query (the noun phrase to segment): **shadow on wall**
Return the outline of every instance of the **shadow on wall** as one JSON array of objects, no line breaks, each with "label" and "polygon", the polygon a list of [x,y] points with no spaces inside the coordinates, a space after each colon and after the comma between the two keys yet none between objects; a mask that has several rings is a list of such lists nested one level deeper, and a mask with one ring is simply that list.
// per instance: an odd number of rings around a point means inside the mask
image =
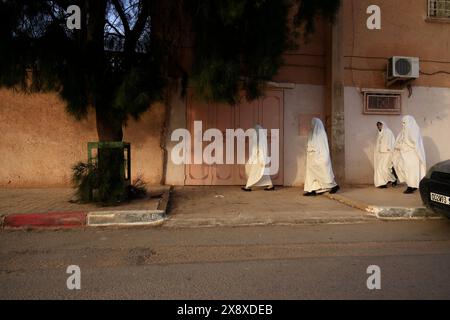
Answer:
[{"label": "shadow on wall", "polygon": [[295,165],[289,166],[289,175],[290,176],[286,177],[287,170],[285,170],[285,184],[297,186],[300,186],[304,185],[305,178],[306,174],[306,148],[305,146],[303,153],[299,153],[297,157],[296,156],[296,161]]},{"label": "shadow on wall", "polygon": [[164,105],[157,103],[152,105],[150,109],[142,115],[138,120],[130,119],[129,120],[124,130],[125,140],[132,143],[137,147],[142,147],[150,139],[157,139],[159,140],[163,124],[164,118],[164,114],[165,110]]},{"label": "shadow on wall", "polygon": [[[373,182],[374,162],[374,152],[378,133],[377,130],[376,123],[381,120],[385,121],[391,129],[388,119],[373,116],[369,116],[370,119],[360,120],[359,124],[355,124],[351,131],[349,129],[350,137],[345,138],[350,140],[347,141],[346,160],[346,173],[348,182],[353,183],[367,183],[371,184]],[[394,136],[396,133],[394,129]]]},{"label": "shadow on wall", "polygon": [[130,119],[128,124],[124,130],[124,140],[131,143],[132,154],[131,158],[132,164],[132,179],[141,178],[149,185],[161,183],[163,164],[163,154],[161,146],[161,135],[163,126],[165,109],[163,104],[157,103],[141,116],[139,120]]},{"label": "shadow on wall", "polygon": [[434,142],[432,138],[424,135],[423,140],[426,155],[427,169],[428,169],[435,164],[442,161],[447,159],[441,159],[441,154],[438,147]]},{"label": "shadow on wall", "polygon": [[[406,115],[408,114],[414,116],[420,128],[422,129],[423,133],[427,130],[446,122],[449,118],[450,90],[445,88],[419,88],[415,87],[413,93],[412,97],[409,98],[404,95],[402,97],[404,104],[403,114]],[[448,127],[444,129],[448,129]]]},{"label": "shadow on wall", "polygon": [[448,135],[450,123],[450,115],[449,111],[450,99],[450,90],[446,88],[426,88],[414,87],[413,97],[404,99],[405,103],[404,114],[410,114],[414,116],[421,130],[423,138],[427,161],[427,167],[429,168],[436,163],[450,158],[450,148],[448,142]]},{"label": "shadow on wall", "polygon": [[376,138],[373,142],[371,141],[367,141],[373,143],[363,148],[361,155],[363,154],[364,155],[361,160],[361,165],[366,165],[369,169],[370,174],[367,178],[367,182],[371,183],[373,179],[374,165],[374,153],[376,141]]}]

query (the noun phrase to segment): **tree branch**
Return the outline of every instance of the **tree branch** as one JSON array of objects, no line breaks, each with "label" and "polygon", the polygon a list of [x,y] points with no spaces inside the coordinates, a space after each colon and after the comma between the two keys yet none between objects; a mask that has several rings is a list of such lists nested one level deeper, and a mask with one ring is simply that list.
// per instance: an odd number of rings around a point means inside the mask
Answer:
[{"label": "tree branch", "polygon": [[133,28],[129,33],[125,41],[125,50],[128,54],[132,54],[130,53],[135,50],[138,41],[141,35],[146,24],[147,20],[149,16],[149,8],[148,1],[146,0],[142,0],[142,7],[139,13],[139,15],[137,20]]},{"label": "tree branch", "polygon": [[125,12],[122,7],[119,1],[120,0],[112,0],[112,2],[117,12],[118,13],[124,27],[125,33],[126,36],[130,31],[130,28],[129,23],[126,16]]},{"label": "tree branch", "polygon": [[117,35],[124,37],[123,33],[118,29],[111,23],[109,21],[105,22],[117,33]]},{"label": "tree branch", "polygon": [[142,2],[142,8],[138,17],[137,21],[134,26],[132,31],[136,34],[134,35],[139,35],[142,33],[143,29],[144,28],[149,15],[149,10],[148,1],[144,0]]}]

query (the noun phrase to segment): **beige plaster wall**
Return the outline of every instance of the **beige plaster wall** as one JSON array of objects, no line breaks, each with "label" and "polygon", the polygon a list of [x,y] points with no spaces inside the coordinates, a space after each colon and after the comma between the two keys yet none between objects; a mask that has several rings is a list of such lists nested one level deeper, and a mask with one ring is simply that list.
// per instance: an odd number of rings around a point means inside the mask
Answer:
[{"label": "beige plaster wall", "polygon": [[[71,166],[78,161],[87,161],[86,142],[97,140],[95,118],[91,113],[87,120],[77,121],[65,112],[65,104],[53,93],[31,95],[15,92],[11,90],[0,89],[0,122],[1,126],[0,145],[0,187],[48,187],[71,186]],[[155,105],[145,114],[139,122],[131,120],[124,132],[124,140],[132,143],[132,171],[133,177],[140,175],[150,184],[158,184],[161,178],[162,160],[162,154],[160,146],[160,135],[162,122],[164,118],[164,109],[162,105]]]}]

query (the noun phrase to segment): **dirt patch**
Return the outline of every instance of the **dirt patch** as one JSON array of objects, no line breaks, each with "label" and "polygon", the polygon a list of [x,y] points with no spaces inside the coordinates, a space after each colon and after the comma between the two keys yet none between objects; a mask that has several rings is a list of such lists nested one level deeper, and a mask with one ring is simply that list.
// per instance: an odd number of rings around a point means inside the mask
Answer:
[{"label": "dirt patch", "polygon": [[129,250],[128,254],[126,259],[128,264],[140,266],[141,265],[145,265],[150,262],[151,258],[156,255],[155,251],[149,248],[134,248]]}]

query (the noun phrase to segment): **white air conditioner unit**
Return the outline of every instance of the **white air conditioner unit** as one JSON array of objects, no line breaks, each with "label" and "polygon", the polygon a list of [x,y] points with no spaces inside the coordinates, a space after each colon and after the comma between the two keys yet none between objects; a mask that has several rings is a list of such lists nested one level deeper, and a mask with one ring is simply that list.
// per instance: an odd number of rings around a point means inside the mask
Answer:
[{"label": "white air conditioner unit", "polygon": [[415,57],[395,56],[389,59],[387,73],[387,78],[388,82],[392,83],[398,81],[410,80],[419,78],[419,70],[420,72],[419,63],[419,58]]}]

